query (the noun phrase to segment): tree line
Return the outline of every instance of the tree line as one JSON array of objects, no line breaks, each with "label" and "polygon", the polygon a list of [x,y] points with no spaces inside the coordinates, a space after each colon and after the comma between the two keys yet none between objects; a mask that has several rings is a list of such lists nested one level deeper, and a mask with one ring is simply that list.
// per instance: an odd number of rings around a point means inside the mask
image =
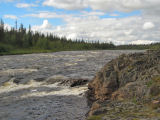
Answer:
[{"label": "tree line", "polygon": [[111,43],[107,43],[91,42],[86,42],[83,40],[76,40],[72,41],[71,39],[67,39],[66,37],[59,37],[55,35],[51,34],[46,34],[38,32],[34,32],[31,30],[31,26],[29,24],[29,29],[27,30],[21,23],[19,29],[17,26],[17,21],[14,29],[14,27],[13,27],[9,30],[4,28],[4,23],[2,19],[0,22],[0,53],[10,52],[16,50],[33,50],[33,52],[37,50],[41,51],[44,50],[53,51],[72,50],[87,50],[106,49],[112,49],[116,46]]},{"label": "tree line", "polygon": [[[87,42],[83,40],[74,40],[68,39],[65,37],[59,37],[50,33],[51,34],[46,34],[38,32],[32,32],[30,24],[28,30],[25,28],[23,24],[20,24],[20,25],[19,29],[17,26],[17,22],[15,22],[15,28],[13,27],[9,30],[6,28],[4,28],[4,23],[2,19],[1,18],[0,25],[0,55],[7,54],[16,54],[27,53],[44,52],[48,52],[72,50],[97,50],[116,49],[148,49],[152,47],[155,48],[155,45],[156,44],[150,45],[124,45],[116,46],[112,43],[100,43],[99,41],[95,42]],[[158,42],[156,45],[156,47],[159,47],[160,45]]]}]

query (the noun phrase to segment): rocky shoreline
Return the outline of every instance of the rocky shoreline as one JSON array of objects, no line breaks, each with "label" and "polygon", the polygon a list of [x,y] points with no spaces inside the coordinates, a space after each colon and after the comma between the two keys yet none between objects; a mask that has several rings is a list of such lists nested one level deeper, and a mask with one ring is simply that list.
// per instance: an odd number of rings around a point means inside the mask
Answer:
[{"label": "rocky shoreline", "polygon": [[160,120],[160,50],[155,51],[153,50],[149,50],[143,53],[137,53],[126,55],[124,54],[115,59],[114,59],[109,62],[99,71],[91,82],[89,82],[88,88],[89,90],[87,94],[90,102],[91,108],[88,115],[89,116],[87,120]]}]

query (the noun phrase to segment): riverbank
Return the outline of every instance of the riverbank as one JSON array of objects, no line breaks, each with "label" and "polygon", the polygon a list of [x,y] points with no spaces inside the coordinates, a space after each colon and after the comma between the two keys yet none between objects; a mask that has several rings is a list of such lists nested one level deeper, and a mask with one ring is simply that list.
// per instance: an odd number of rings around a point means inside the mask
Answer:
[{"label": "riverbank", "polygon": [[94,79],[89,83],[88,88],[89,88],[88,95],[89,100],[92,102],[91,107],[89,114],[88,120],[145,120],[159,120],[160,116],[160,50],[150,50],[144,53],[138,53],[127,55],[122,55],[117,58],[112,60],[105,65],[96,75]]},{"label": "riverbank", "polygon": [[[70,49],[56,50],[51,50],[37,49],[12,49],[12,50],[5,52],[0,52],[0,56],[9,55],[17,55],[30,54],[34,54],[49,53],[59,52],[68,51],[104,51],[106,50],[93,49],[87,50],[89,49],[78,50],[80,49]],[[119,51],[117,50],[124,51],[122,50],[126,51],[124,50],[128,51],[130,50],[130,51],[134,50],[132,51],[139,51],[137,50],[142,51],[143,50],[144,51],[147,49],[125,49],[121,48],[123,49],[108,49],[105,51],[109,50],[107,51],[111,50],[109,51],[114,50],[116,50]]]},{"label": "riverbank", "polygon": [[59,52],[55,50],[50,50],[36,49],[13,49],[11,50],[10,50],[6,52],[0,52],[0,56],[7,55],[17,55],[30,54],[42,53],[46,53]]},{"label": "riverbank", "polygon": [[[60,48],[57,48],[58,46],[54,48],[50,49],[46,49],[33,47],[29,48],[20,48],[22,47],[17,48],[11,45],[3,44],[0,43],[0,56],[7,55],[19,55],[28,54],[45,53],[61,52],[64,51],[95,51],[104,50],[102,51],[107,50],[119,50],[123,51],[124,50],[129,50],[127,51],[132,50],[134,51],[139,50],[144,50],[144,51],[148,49],[156,49],[160,48],[160,44],[159,43],[148,45],[122,45],[116,46],[109,48],[110,47],[106,48],[87,47],[89,46],[85,47],[86,46],[77,47],[76,49],[76,45],[74,48],[73,46],[69,47],[65,47],[65,45],[61,45],[64,47]],[[93,45],[95,45],[94,43]]]}]

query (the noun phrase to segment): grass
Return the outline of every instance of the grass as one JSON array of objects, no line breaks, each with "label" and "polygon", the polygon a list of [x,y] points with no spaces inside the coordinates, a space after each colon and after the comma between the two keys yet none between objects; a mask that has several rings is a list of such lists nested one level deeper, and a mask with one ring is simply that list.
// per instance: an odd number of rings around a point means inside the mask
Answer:
[{"label": "grass", "polygon": [[148,88],[152,86],[153,82],[153,80],[149,80],[151,81],[147,82],[147,84],[146,84]]},{"label": "grass", "polygon": [[102,120],[102,117],[106,114],[99,114],[101,115],[95,115],[91,116],[86,120]]},{"label": "grass", "polygon": [[138,103],[137,98],[135,95],[132,100],[133,103],[136,104]]},{"label": "grass", "polygon": [[146,84],[148,88],[149,90],[150,88],[150,97],[152,97],[160,95],[160,75],[159,75],[152,77],[152,79],[146,83]]},{"label": "grass", "polygon": [[146,84],[148,88],[155,84],[155,85],[159,85],[160,87],[160,75],[156,76],[154,76],[151,80],[146,83]]},{"label": "grass", "polygon": [[[57,49],[59,50],[53,49],[49,50],[41,49],[33,48],[29,48],[31,49],[12,49],[8,51],[2,52],[0,52],[0,55],[17,55],[26,54],[41,53],[50,53],[54,52],[67,51],[82,51],[84,50],[76,49]],[[94,49],[92,50],[96,50],[98,49]],[[85,50],[88,51],[90,50]]]},{"label": "grass", "polygon": [[157,83],[160,84],[160,75],[153,77],[152,80]]},{"label": "grass", "polygon": [[39,53],[45,53],[58,52],[55,50],[50,50],[36,49],[16,49],[6,52],[0,52],[0,55],[12,55],[25,54]]},{"label": "grass", "polygon": [[118,117],[126,119],[127,118],[132,116],[133,117],[132,120],[139,120],[143,118],[147,118],[160,117],[160,114],[155,112],[155,111],[152,110],[154,109],[146,108],[145,110],[141,111],[134,109],[136,110],[126,110],[119,112],[111,111],[107,111],[109,112],[105,115],[106,114],[95,115],[88,118],[87,120],[103,120],[101,119],[105,116],[109,116],[107,117],[112,118],[114,119]]},{"label": "grass", "polygon": [[[87,120],[103,120],[103,116],[104,118],[117,119],[121,118],[126,119],[130,118],[132,120],[139,120],[149,118],[151,119],[156,118],[160,118],[160,114],[153,109],[150,105],[151,104],[135,104],[135,106],[133,107],[129,105],[129,106],[124,108],[122,105],[121,107],[119,106],[116,107],[116,105],[113,109],[109,109],[109,111],[108,111],[104,114],[94,115],[89,117]],[[126,102],[125,100],[124,103]]]}]

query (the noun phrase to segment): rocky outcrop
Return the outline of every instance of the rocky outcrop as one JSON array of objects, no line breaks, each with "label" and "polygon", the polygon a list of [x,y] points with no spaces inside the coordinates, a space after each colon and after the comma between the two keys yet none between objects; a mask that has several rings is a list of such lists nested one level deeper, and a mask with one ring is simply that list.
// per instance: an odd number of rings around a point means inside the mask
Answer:
[{"label": "rocky outcrop", "polygon": [[[106,64],[96,75],[94,79],[89,83],[88,88],[89,88],[88,95],[88,99],[93,102],[89,116],[97,114],[97,110],[102,112],[98,112],[99,114],[103,114],[104,116],[104,111],[108,111],[109,110],[105,108],[108,106],[108,103],[113,104],[113,101],[130,101],[135,103],[146,104],[151,104],[155,103],[159,106],[159,102],[153,102],[153,100],[155,101],[159,101],[160,99],[160,51],[153,51],[150,50],[144,53],[138,53],[126,55],[122,55]],[[110,118],[106,116],[107,120]],[[144,107],[139,107],[140,109]],[[122,109],[126,109],[128,108],[124,108]],[[106,102],[109,101],[111,102]]]}]

